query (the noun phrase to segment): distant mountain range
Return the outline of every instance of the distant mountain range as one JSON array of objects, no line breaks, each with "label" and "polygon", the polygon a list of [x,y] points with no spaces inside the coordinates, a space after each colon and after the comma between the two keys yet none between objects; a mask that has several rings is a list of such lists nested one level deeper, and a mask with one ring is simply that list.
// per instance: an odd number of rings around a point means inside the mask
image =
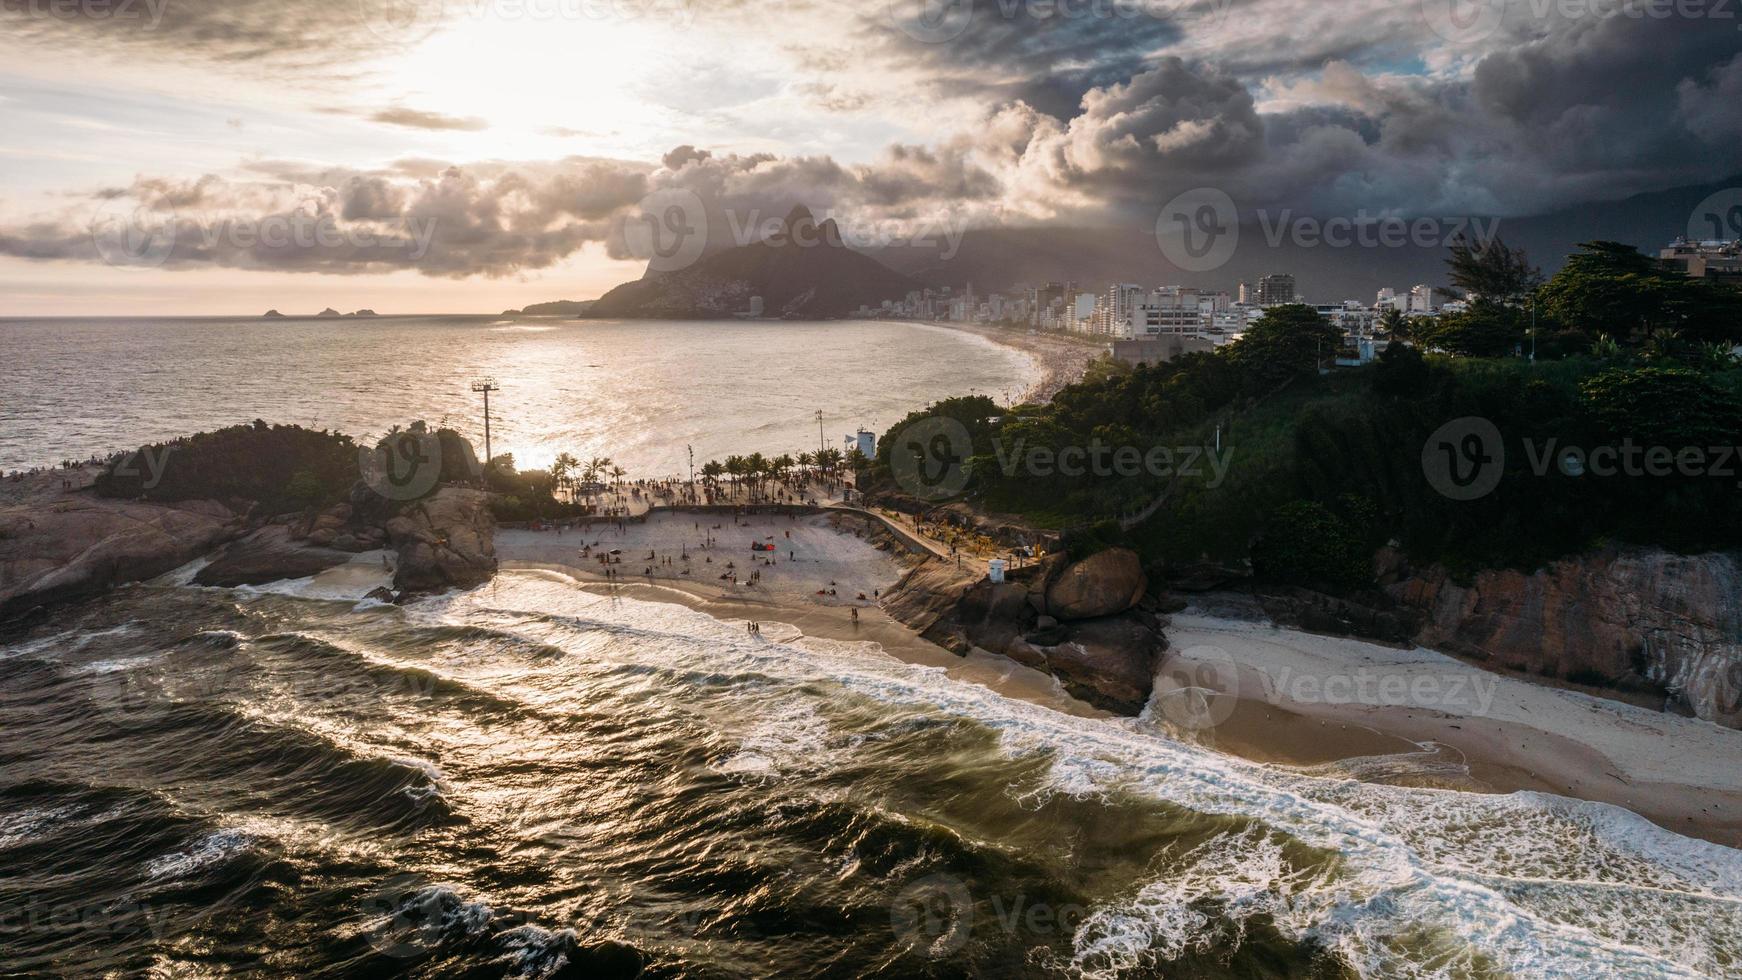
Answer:
[{"label": "distant mountain range", "polygon": [[1310,301],[1371,300],[1378,288],[1445,284],[1446,239],[1455,228],[1494,233],[1552,275],[1581,241],[1604,239],[1632,244],[1649,254],[1687,231],[1695,208],[1715,192],[1742,186],[1741,176],[1720,182],[1641,194],[1617,201],[1586,203],[1531,217],[1435,216],[1437,233],[1421,242],[1392,246],[1306,244],[1291,232],[1296,215],[1278,211],[1241,226],[1237,248],[1222,266],[1203,272],[1185,271],[1167,260],[1151,228],[996,227],[968,231],[954,249],[942,239],[928,246],[904,245],[857,251],[845,245],[833,219],[817,224],[807,207],[794,207],[773,235],[749,244],[713,248],[688,268],[662,273],[650,268],[640,280],[622,284],[595,301],[543,303],[504,313],[634,319],[715,319],[747,314],[752,296],[762,296],[764,317],[837,318],[921,288],[972,284],[979,295],[1050,281],[1074,281],[1096,292],[1112,281],[1229,290],[1273,272],[1295,275],[1298,295]]},{"label": "distant mountain range", "polygon": [[761,240],[708,253],[686,268],[661,273],[650,270],[643,278],[616,287],[597,300],[585,315],[592,318],[658,319],[712,319],[744,314],[750,309],[752,297],[761,297],[764,317],[815,319],[844,317],[864,305],[900,297],[920,286],[916,281],[845,245],[833,219],[818,224],[807,207],[796,206],[772,233]]}]

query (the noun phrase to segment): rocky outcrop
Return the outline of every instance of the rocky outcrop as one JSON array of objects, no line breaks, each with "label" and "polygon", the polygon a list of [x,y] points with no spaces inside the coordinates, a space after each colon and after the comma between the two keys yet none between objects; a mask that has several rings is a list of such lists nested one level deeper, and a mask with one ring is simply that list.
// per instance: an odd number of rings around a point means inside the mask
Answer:
[{"label": "rocky outcrop", "polygon": [[1650,549],[1611,549],[1557,562],[1537,572],[1487,571],[1462,584],[1438,567],[1417,573],[1394,568],[1387,591],[1426,618],[1415,639],[1422,645],[1532,674],[1631,690],[1655,689],[1701,718],[1730,727],[1742,727],[1742,565],[1733,554],[1681,556]]},{"label": "rocky outcrop", "polygon": [[215,554],[210,562],[195,575],[194,581],[197,585],[224,587],[259,584],[286,579],[309,577],[348,562],[352,556],[344,551],[300,543],[292,538],[292,528],[284,525],[269,525],[226,545]]},{"label": "rocky outcrop", "polygon": [[495,523],[488,506],[489,493],[448,485],[427,498],[410,505],[388,521],[385,528],[391,547],[399,554],[394,587],[409,592],[427,592],[452,587],[472,587],[491,579],[497,567],[493,539]]},{"label": "rocky outcrop", "polygon": [[1056,558],[1023,571],[1005,583],[968,579],[950,563],[932,558],[910,571],[885,599],[884,610],[933,641],[962,654],[979,647],[1055,676],[1073,695],[1107,710],[1136,716],[1147,703],[1166,643],[1162,630],[1166,621],[1136,606],[1145,600],[1141,567],[1133,568],[1136,556],[1128,552],[1105,559],[1098,555],[1072,565]]},{"label": "rocky outcrop", "polygon": [[52,495],[0,509],[0,619],[12,618],[39,606],[95,595],[121,584],[152,578],[186,564],[243,532],[241,518],[223,505],[207,501],[192,501],[174,505],[103,499],[80,493],[61,496]]},{"label": "rocky outcrop", "polygon": [[1135,606],[1147,590],[1148,582],[1136,552],[1123,548],[1111,548],[1069,565],[1051,583],[1046,592],[1047,611],[1052,615],[1065,620],[1089,619],[1117,614]]},{"label": "rocky outcrop", "polygon": [[1152,617],[1129,615],[1070,624],[1067,637],[1053,646],[1043,648],[1047,669],[1057,677],[1071,693],[1094,704],[1129,715],[1139,714],[1151,696],[1155,675],[1167,646],[1160,622]]},{"label": "rocky outcrop", "polygon": [[963,596],[974,584],[973,579],[966,576],[951,563],[929,559],[908,570],[895,587],[889,590],[882,603],[882,608],[898,621],[923,634],[928,632],[957,607]]}]

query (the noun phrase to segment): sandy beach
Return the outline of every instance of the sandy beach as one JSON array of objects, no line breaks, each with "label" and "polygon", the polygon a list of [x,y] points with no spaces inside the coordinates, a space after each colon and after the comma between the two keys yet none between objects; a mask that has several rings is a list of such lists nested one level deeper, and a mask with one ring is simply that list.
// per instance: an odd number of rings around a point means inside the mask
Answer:
[{"label": "sandy beach", "polygon": [[[1742,842],[1742,731],[1488,671],[1424,648],[1406,650],[1352,639],[1316,635],[1189,609],[1173,617],[1170,657],[1162,672],[1223,691],[1211,698],[1207,718],[1216,723],[1198,733],[1205,742],[1262,761],[1313,765],[1362,778],[1384,777],[1486,792],[1539,791],[1622,806],[1673,831],[1736,847]],[[1372,759],[1373,749],[1405,756]]]},{"label": "sandy beach", "polygon": [[[619,528],[603,526],[557,534],[553,531],[501,530],[496,535],[496,552],[504,568],[547,568],[569,574],[590,590],[646,600],[679,603],[729,622],[759,622],[763,635],[784,641],[810,637],[870,643],[880,652],[909,663],[944,669],[951,677],[985,686],[1001,694],[1080,716],[1102,716],[1100,711],[1068,695],[1052,677],[999,656],[980,652],[961,658],[925,640],[878,608],[876,599],[899,580],[906,566],[898,557],[877,548],[863,532],[863,518],[852,514],[799,516],[749,515],[735,523],[729,515],[665,512]],[[610,579],[596,560],[581,557],[582,546],[624,552]],[[646,560],[650,552],[677,560],[669,567]],[[736,583],[720,577],[730,563],[741,573]],[[751,543],[775,544],[776,552],[752,552]],[[746,581],[757,570],[761,580]]]},{"label": "sandy beach", "polygon": [[[1490,672],[1434,652],[1319,636],[1188,608],[1166,630],[1171,645],[1148,715],[1173,733],[1258,762],[1299,767],[1331,777],[1482,792],[1538,791],[1619,805],[1680,833],[1736,847],[1742,843],[1742,732]],[[962,659],[923,639],[876,607],[913,558],[878,549],[856,515],[748,516],[657,513],[643,523],[566,532],[502,530],[496,548],[505,567],[559,569],[589,590],[680,603],[730,622],[758,622],[770,638],[866,641],[879,653],[932,668],[998,692],[1082,717],[1104,714],[1066,694],[1050,676],[981,651]],[[610,579],[595,559],[581,558],[580,548],[622,552]],[[1172,709],[1187,695],[1197,699],[1184,715]],[[751,551],[753,541],[777,546],[773,553]]]},{"label": "sandy beach", "polygon": [[927,321],[932,326],[972,333],[1028,354],[1035,361],[1038,376],[1017,398],[1018,402],[1045,404],[1062,388],[1081,379],[1087,364],[1106,351],[1106,344],[1057,334],[979,324],[943,321]]}]

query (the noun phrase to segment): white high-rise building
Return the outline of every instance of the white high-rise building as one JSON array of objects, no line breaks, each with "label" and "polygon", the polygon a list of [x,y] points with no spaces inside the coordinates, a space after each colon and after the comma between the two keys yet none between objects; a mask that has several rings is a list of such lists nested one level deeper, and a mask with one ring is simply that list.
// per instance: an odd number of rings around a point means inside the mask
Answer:
[{"label": "white high-rise building", "polygon": [[1433,312],[1437,307],[1437,300],[1436,291],[1433,287],[1423,284],[1419,284],[1411,289],[1408,299],[1408,311],[1412,313],[1420,313],[1425,314]]}]

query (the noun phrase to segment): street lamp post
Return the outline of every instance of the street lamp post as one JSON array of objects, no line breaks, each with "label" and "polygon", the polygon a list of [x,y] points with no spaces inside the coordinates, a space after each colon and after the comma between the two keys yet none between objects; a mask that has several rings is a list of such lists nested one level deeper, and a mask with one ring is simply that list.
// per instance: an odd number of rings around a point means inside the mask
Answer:
[{"label": "street lamp post", "polygon": [[485,468],[488,468],[492,459],[489,397],[491,392],[501,390],[494,378],[487,377],[471,384],[471,391],[483,394],[484,402]]}]

